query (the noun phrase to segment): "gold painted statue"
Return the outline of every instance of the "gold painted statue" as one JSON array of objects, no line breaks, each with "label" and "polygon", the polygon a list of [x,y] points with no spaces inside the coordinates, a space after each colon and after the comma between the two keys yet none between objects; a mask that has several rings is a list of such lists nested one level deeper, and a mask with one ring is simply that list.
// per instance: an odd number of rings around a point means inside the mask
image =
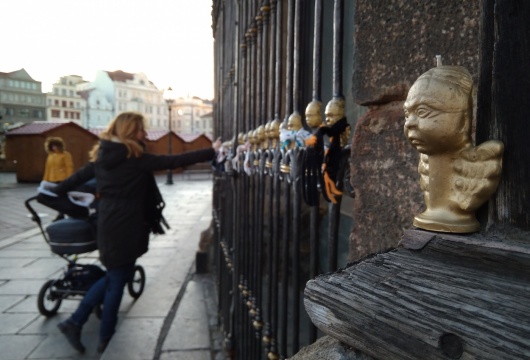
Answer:
[{"label": "gold painted statue", "polygon": [[[302,168],[303,180],[303,193],[305,202],[311,206],[316,205],[318,196],[317,193],[318,188],[322,189],[322,193],[326,201],[336,204],[343,193],[341,189],[339,175],[343,153],[343,149],[347,144],[348,139],[351,133],[350,127],[345,116],[344,105],[344,99],[341,97],[334,97],[327,105],[325,110],[326,122],[317,127],[312,135],[305,140],[306,151]],[[329,146],[325,149],[324,136],[329,136]],[[319,109],[319,104],[315,103],[312,107]],[[319,110],[315,119],[321,118]]]},{"label": "gold painted statue", "polygon": [[296,111],[290,115],[288,119],[288,123],[287,127],[289,130],[296,131],[300,130],[302,127],[301,115]]},{"label": "gold painted statue", "polygon": [[473,110],[472,92],[473,84],[471,76],[465,68],[458,66],[444,66],[440,65],[421,75],[411,87],[404,105],[405,119],[404,130],[406,138],[421,153],[418,169],[420,176],[420,186],[423,191],[426,210],[414,218],[413,225],[423,229],[442,232],[467,233],[479,231],[480,225],[475,216],[475,211],[490,198],[498,186],[502,165],[503,143],[496,140],[487,141],[478,146],[472,146],[471,125]]},{"label": "gold painted statue", "polygon": [[268,144],[268,138],[267,138],[265,125],[260,125],[256,130],[257,143],[258,147],[258,148],[265,149],[267,148]]},{"label": "gold painted statue", "polygon": [[322,125],[321,107],[322,103],[320,101],[314,100],[307,105],[305,112],[306,122],[308,126],[315,130]]},{"label": "gold painted statue", "polygon": [[272,120],[268,120],[264,126],[264,128],[265,140],[266,144],[265,148],[270,148],[271,146],[270,135]]},{"label": "gold painted statue", "polygon": [[[344,118],[345,114],[344,109],[344,99],[340,98],[335,98],[330,100],[327,105],[325,109],[326,125],[331,126],[340,120]],[[348,140],[351,134],[351,130],[350,127],[346,127],[343,132],[340,133],[340,142],[342,148],[348,144]]]},{"label": "gold painted statue", "polygon": [[287,125],[281,129],[280,136],[280,140],[283,149],[291,149],[305,145],[305,139],[311,135],[310,132],[303,128],[302,121],[302,117],[298,111],[294,111],[289,117],[288,120]]},{"label": "gold painted statue", "polygon": [[278,144],[280,136],[280,133],[281,121],[277,119],[276,119],[271,122],[271,123],[269,131],[269,137],[271,144],[271,148],[276,148]]}]

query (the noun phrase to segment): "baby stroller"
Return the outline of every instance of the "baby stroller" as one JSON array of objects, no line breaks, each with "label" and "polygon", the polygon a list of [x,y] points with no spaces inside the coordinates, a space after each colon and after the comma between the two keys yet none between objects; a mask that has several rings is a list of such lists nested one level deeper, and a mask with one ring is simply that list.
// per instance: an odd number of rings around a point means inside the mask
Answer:
[{"label": "baby stroller", "polygon": [[[42,183],[38,195],[28,198],[25,202],[25,206],[31,214],[32,218],[38,225],[45,240],[50,247],[52,252],[60,256],[68,262],[60,278],[46,281],[39,291],[37,302],[39,312],[46,317],[50,317],[56,314],[63,300],[68,299],[82,298],[95,282],[105,275],[105,271],[99,266],[92,264],[81,264],[77,262],[78,255],[97,250],[96,231],[96,214],[90,214],[90,209],[86,206],[94,197],[89,197],[90,193],[80,192],[71,192],[68,197],[59,197],[42,189]],[[65,219],[57,220],[48,225],[45,232],[39,216],[31,204],[35,201],[69,216]],[[142,294],[145,284],[145,272],[142,266],[136,264],[133,276],[126,285],[129,293],[135,300]],[[102,308],[95,308],[96,315],[100,317]]]}]

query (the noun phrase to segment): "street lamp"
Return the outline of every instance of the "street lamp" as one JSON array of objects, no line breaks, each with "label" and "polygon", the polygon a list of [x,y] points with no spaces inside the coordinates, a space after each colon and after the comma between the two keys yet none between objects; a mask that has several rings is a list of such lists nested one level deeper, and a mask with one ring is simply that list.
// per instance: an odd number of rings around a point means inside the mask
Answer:
[{"label": "street lamp", "polygon": [[[170,86],[164,93],[164,97],[168,106],[168,155],[172,155],[172,121],[171,117],[172,107],[174,101],[172,88]],[[173,185],[173,170],[168,168],[167,172],[167,176],[166,185]]]}]

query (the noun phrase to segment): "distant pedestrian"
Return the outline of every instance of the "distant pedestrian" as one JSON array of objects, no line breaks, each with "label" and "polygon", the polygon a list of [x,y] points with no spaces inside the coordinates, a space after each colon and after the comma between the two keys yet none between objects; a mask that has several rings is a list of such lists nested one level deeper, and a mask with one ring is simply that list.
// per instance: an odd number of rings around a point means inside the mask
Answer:
[{"label": "distant pedestrian", "polygon": [[[58,183],[69,177],[73,172],[73,162],[71,154],[65,150],[65,147],[63,139],[59,137],[48,137],[45,142],[45,149],[48,154],[45,166],[43,181]],[[64,218],[64,213],[59,213],[55,220],[58,220]]]},{"label": "distant pedestrian", "polygon": [[179,168],[199,162],[212,161],[221,145],[220,139],[215,141],[211,148],[175,155],[155,155],[145,153],[145,117],[139,112],[124,112],[117,116],[100,136],[100,142],[91,153],[91,162],[56,187],[54,191],[61,195],[95,177],[99,204],[97,219],[97,238],[100,260],[107,270],[106,275],[90,288],[72,316],[57,325],[74,349],[84,353],[85,348],[81,341],[81,330],[95,307],[103,304],[99,337],[98,353],[104,351],[115,331],[118,312],[125,286],[132,277],[136,260],[148,251],[149,233],[160,233],[161,210],[158,201],[161,197],[153,173],[155,171]]},{"label": "distant pedestrian", "polygon": [[45,169],[43,179],[45,181],[56,183],[60,182],[72,175],[73,171],[73,162],[71,154],[65,150],[65,147],[63,139],[59,137],[48,137],[45,142],[45,149],[48,154],[45,166]]}]

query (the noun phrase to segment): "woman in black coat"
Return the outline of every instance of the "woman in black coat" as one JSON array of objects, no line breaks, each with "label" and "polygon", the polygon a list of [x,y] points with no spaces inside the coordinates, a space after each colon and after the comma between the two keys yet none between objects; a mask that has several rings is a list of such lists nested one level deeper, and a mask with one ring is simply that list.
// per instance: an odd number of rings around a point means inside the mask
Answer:
[{"label": "woman in black coat", "polygon": [[148,250],[149,235],[153,228],[153,199],[158,193],[152,171],[179,168],[199,162],[211,161],[221,146],[220,138],[213,143],[212,148],[175,155],[154,155],[144,153],[145,130],[143,114],[135,112],[125,112],[118,115],[109,125],[108,129],[100,135],[100,142],[91,153],[91,162],[57,186],[54,191],[61,195],[94,178],[96,178],[98,201],[97,237],[100,260],[107,269],[106,276],[92,286],[70,318],[58,324],[59,329],[63,332],[72,346],[80,352],[84,352],[84,347],[80,340],[81,329],[95,306],[103,303],[98,351],[103,352],[114,332],[117,321],[117,316],[125,285],[132,276],[136,260]]}]

